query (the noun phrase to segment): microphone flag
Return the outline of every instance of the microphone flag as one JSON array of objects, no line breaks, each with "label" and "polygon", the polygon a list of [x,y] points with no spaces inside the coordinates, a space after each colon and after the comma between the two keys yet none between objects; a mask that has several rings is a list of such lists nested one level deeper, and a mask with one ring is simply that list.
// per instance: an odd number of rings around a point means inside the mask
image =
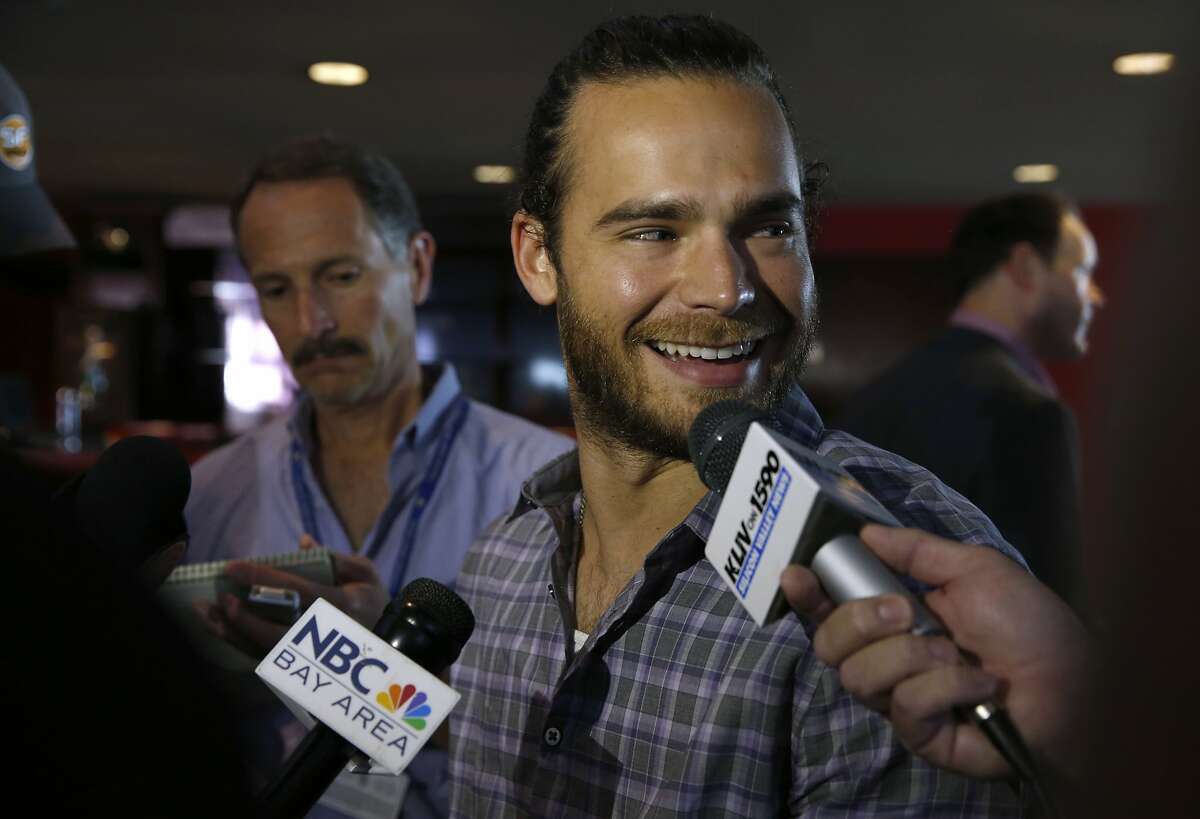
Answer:
[{"label": "microphone flag", "polygon": [[309,729],[320,720],[387,772],[399,775],[459,701],[460,694],[327,601],[318,598],[257,666],[256,673]]},{"label": "microphone flag", "polygon": [[789,610],[779,585],[782,570],[790,563],[810,565],[818,549],[840,533],[857,532],[865,520],[898,527],[899,522],[841,466],[756,421],[750,425],[723,495],[723,499],[706,545],[705,555],[759,627],[780,617]]}]

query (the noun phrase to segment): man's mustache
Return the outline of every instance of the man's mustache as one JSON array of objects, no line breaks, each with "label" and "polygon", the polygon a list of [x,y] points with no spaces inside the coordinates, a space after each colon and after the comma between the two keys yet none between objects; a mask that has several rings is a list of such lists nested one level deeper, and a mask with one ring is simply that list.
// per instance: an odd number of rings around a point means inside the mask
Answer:
[{"label": "man's mustache", "polygon": [[308,339],[296,350],[291,359],[291,364],[295,369],[304,366],[321,357],[330,358],[354,355],[361,355],[366,353],[365,345],[355,339],[342,337],[322,336],[314,339]]},{"label": "man's mustache", "polygon": [[640,322],[631,329],[628,335],[629,341],[634,345],[657,340],[682,342],[705,346],[718,346],[761,338],[790,330],[794,322],[784,316],[759,314],[742,318],[721,318],[702,316],[650,319]]}]

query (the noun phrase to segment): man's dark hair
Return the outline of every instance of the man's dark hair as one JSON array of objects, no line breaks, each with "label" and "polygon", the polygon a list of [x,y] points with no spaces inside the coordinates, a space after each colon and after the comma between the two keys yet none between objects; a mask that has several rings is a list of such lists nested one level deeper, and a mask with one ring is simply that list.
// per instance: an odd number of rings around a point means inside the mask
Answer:
[{"label": "man's dark hair", "polygon": [[971,208],[956,229],[952,240],[949,261],[958,286],[959,299],[981,282],[1008,256],[1015,245],[1027,241],[1049,265],[1058,250],[1063,216],[1078,215],[1078,208],[1065,198],[1053,193],[1021,193],[986,201]]},{"label": "man's dark hair", "polygon": [[[763,50],[743,32],[724,22],[706,16],[674,15],[661,17],[625,16],[603,23],[584,37],[581,43],[555,66],[536,102],[526,136],[518,207],[541,222],[543,230],[542,240],[556,262],[557,233],[571,165],[566,126],[572,106],[581,87],[587,83],[610,84],[661,77],[726,79],[766,89],[779,104],[796,147],[797,157],[801,156],[791,113]],[[815,214],[816,199],[827,168],[821,163],[806,165],[803,192],[806,205],[806,222]]]},{"label": "man's dark hair", "polygon": [[260,183],[303,181],[343,177],[352,185],[371,217],[387,250],[394,260],[407,258],[407,243],[412,234],[423,227],[412,191],[398,169],[382,154],[347,143],[328,135],[318,135],[298,139],[271,150],[257,163],[231,205],[231,218],[234,234],[238,236],[241,212],[253,188]]}]

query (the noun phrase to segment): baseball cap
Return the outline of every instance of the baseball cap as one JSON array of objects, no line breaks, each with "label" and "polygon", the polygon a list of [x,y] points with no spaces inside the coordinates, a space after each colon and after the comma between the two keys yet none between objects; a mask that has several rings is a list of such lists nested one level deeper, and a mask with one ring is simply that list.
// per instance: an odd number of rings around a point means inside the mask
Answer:
[{"label": "baseball cap", "polygon": [[0,257],[17,256],[45,251],[75,247],[75,241],[37,181],[34,158],[33,125],[27,99],[9,72],[0,64]]}]

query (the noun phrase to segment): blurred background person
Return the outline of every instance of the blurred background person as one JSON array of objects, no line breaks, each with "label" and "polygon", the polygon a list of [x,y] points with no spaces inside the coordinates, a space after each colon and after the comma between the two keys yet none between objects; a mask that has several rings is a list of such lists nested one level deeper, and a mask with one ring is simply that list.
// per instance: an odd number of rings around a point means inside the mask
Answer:
[{"label": "blurred background person", "polygon": [[1089,324],[1103,297],[1091,278],[1098,261],[1096,243],[1076,207],[1053,194],[1015,194],[972,207],[954,233],[949,261],[963,295],[944,332],[907,356],[850,401],[841,424],[847,431],[930,469],[983,510],[1026,559],[1034,573],[1079,611],[1085,611],[1086,590],[1080,529],[1080,469],[1078,434],[1072,411],[1059,398],[1053,380],[1039,359],[1074,358],[1086,353]]}]

